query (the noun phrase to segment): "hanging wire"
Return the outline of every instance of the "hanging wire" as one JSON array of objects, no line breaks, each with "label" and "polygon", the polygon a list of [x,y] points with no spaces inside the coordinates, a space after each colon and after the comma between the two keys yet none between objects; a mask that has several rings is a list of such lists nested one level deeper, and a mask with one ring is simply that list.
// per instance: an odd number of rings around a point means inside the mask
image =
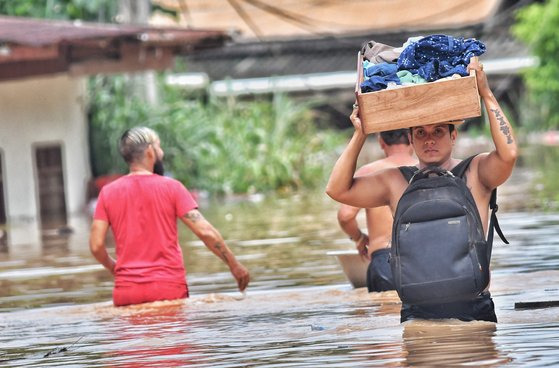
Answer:
[{"label": "hanging wire", "polygon": [[192,19],[190,11],[188,6],[186,0],[178,0],[181,13],[185,18],[187,24],[187,28],[191,28],[192,26]]},{"label": "hanging wire", "polygon": [[[302,15],[298,13],[288,11],[284,9],[259,0],[243,0],[250,3],[254,6],[257,6],[261,9],[274,15],[284,18],[288,18],[301,24],[305,24],[309,26],[336,27],[343,27],[354,26],[354,23],[343,23],[335,21],[327,21]],[[370,3],[371,0],[357,0],[352,2],[365,3]],[[340,4],[340,2],[336,0],[332,1],[325,1],[334,5]],[[343,3],[345,7],[352,5],[347,3],[351,1],[347,1]],[[319,5],[320,7],[325,2],[321,1]],[[301,0],[296,3],[306,2]],[[381,1],[379,0],[372,0],[373,1]],[[287,3],[285,6],[289,6]]]},{"label": "hanging wire", "polygon": [[264,3],[259,0],[243,0],[243,1],[268,13],[272,14],[293,24],[301,28],[310,33],[318,35],[332,35],[329,33],[317,32],[315,29],[314,20],[310,18],[291,12],[289,12],[281,8]]},{"label": "hanging wire", "polygon": [[245,11],[237,2],[236,0],[228,0],[228,1],[231,6],[235,11],[248,26],[259,40],[261,41],[263,37],[263,35],[261,31],[258,27],[252,20],[249,15]]},{"label": "hanging wire", "polygon": [[[435,13],[432,13],[425,16],[419,17],[409,21],[406,25],[409,26],[416,26],[424,24],[428,24],[432,21],[436,21],[441,19],[450,14],[454,14],[467,9],[468,10],[473,6],[471,0],[469,1],[463,1],[448,8],[443,9]],[[488,0],[477,0],[477,2],[485,2]]]}]

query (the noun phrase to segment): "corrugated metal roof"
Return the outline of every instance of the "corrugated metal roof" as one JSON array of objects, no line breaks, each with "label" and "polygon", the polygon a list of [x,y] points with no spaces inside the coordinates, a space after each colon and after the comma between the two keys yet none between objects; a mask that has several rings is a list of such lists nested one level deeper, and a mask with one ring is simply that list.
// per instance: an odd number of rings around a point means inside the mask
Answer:
[{"label": "corrugated metal roof", "polygon": [[34,76],[65,72],[80,74],[90,74],[135,71],[167,68],[172,65],[173,57],[178,54],[189,54],[196,50],[220,47],[230,38],[225,32],[213,30],[197,30],[166,27],[162,28],[143,26],[102,24],[78,22],[43,20],[0,16],[0,80],[16,79]]},{"label": "corrugated metal roof", "polygon": [[129,36],[133,37],[141,30],[134,28],[123,29],[116,26],[110,26],[92,25],[79,22],[67,22],[9,17],[0,17],[0,42],[31,46],[44,46],[58,43],[68,40]]},{"label": "corrugated metal roof", "polygon": [[43,46],[80,40],[93,39],[129,38],[145,41],[172,43],[180,44],[186,42],[197,44],[208,40],[215,39],[222,42],[229,37],[221,30],[195,30],[191,29],[163,27],[159,28],[142,26],[102,24],[77,21],[58,21],[0,16],[0,42],[30,46]]}]

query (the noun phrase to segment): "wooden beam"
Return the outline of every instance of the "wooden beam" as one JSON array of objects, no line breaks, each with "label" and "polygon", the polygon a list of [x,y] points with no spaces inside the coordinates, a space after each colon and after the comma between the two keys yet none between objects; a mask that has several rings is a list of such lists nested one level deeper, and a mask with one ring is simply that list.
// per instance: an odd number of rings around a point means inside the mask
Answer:
[{"label": "wooden beam", "polygon": [[115,40],[98,39],[100,40],[79,40],[64,44],[67,50],[67,58],[73,62],[78,62],[96,58],[102,59],[107,58],[118,58],[120,55],[120,42]]},{"label": "wooden beam", "polygon": [[112,60],[108,59],[102,60],[95,59],[71,64],[69,69],[70,75],[81,75],[104,74],[134,72],[148,70],[163,70],[172,67],[174,60],[173,52],[169,49],[160,48],[156,49],[146,49],[140,48],[124,47],[124,54],[122,54],[120,59]]},{"label": "wooden beam", "polygon": [[4,63],[9,63],[19,61],[23,61],[46,60],[59,58],[60,52],[58,45],[52,45],[41,47],[37,47],[17,45],[6,45],[0,53],[0,65]]},{"label": "wooden beam", "polygon": [[55,74],[67,71],[68,65],[64,60],[58,59],[53,59],[49,60],[20,61],[5,63],[0,63],[0,81],[19,79],[44,75]]}]

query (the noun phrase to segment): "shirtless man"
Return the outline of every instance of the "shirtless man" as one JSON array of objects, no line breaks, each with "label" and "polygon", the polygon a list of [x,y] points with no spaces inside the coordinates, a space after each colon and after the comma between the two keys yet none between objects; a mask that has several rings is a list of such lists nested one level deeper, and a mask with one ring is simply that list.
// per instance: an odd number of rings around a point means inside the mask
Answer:
[{"label": "shirtless man", "polygon": [[[366,208],[367,235],[361,231],[356,219],[361,208],[342,204],[338,212],[338,221],[343,231],[354,241],[361,256],[370,261],[367,272],[367,287],[369,292],[393,290],[394,288],[389,261],[391,235],[393,218],[389,207]],[[417,165],[417,161],[413,156],[413,149],[410,144],[408,129],[399,129],[380,133],[378,138],[379,144],[386,157],[365,165],[356,171],[355,176],[364,176],[380,170],[392,167]]]},{"label": "shirtless man", "polygon": [[[479,154],[472,161],[465,175],[466,181],[476,203],[486,235],[488,230],[489,203],[492,190],[506,181],[511,174],[517,157],[517,147],[512,128],[488,85],[487,77],[483,71],[483,66],[477,61],[472,61],[467,69],[476,70],[478,90],[488,115],[491,134],[495,147],[493,151]],[[335,165],[326,188],[326,193],[334,199],[344,204],[363,208],[389,206],[394,215],[399,199],[409,184],[397,168],[389,168],[363,177],[354,177],[357,158],[366,138],[361,128],[361,122],[358,116],[358,107],[356,107],[350,118],[355,128],[354,135]],[[419,169],[434,164],[449,171],[461,161],[452,157],[452,150],[457,137],[457,132],[450,122],[420,126],[411,128],[410,138],[419,162]],[[415,318],[458,318],[462,320],[484,320],[496,322],[493,302],[487,289],[473,301],[445,304],[411,305],[402,305],[401,322]]]}]

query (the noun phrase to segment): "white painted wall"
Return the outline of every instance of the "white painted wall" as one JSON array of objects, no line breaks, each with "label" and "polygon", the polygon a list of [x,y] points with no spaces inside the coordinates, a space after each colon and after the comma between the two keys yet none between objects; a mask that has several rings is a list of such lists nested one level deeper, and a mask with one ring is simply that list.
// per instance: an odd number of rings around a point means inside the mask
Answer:
[{"label": "white painted wall", "polygon": [[9,222],[16,221],[34,222],[38,220],[38,207],[37,179],[34,167],[34,147],[50,143],[61,144],[67,212],[70,216],[84,210],[87,181],[91,175],[87,137],[86,102],[86,78],[58,75],[52,77],[36,78],[17,81],[0,82],[0,151],[4,156],[4,191]]}]

